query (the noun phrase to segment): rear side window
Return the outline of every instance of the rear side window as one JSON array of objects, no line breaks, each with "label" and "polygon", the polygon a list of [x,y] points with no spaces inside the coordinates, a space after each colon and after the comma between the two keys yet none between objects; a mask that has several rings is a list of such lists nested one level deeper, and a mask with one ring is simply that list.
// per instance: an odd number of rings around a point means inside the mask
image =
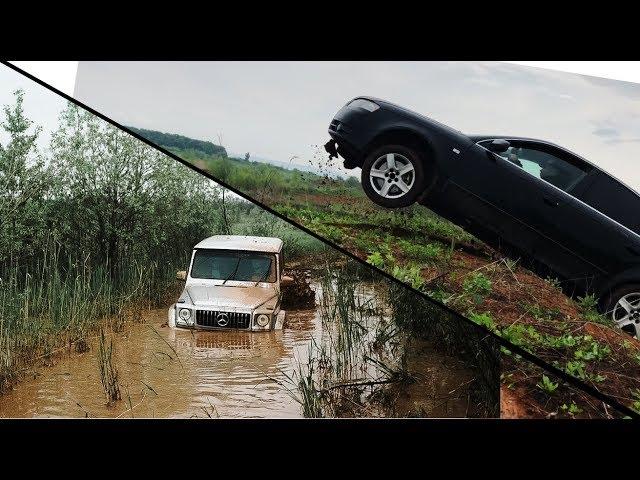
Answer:
[{"label": "rear side window", "polygon": [[583,200],[592,207],[633,231],[640,235],[640,197],[634,192],[616,180],[603,173],[599,173],[597,178],[585,193]]}]

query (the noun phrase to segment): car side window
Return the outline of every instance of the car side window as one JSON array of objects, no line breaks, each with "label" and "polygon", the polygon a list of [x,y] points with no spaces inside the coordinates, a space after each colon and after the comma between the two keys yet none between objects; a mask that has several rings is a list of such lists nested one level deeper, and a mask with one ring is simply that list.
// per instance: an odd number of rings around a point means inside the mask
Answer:
[{"label": "car side window", "polygon": [[607,174],[599,172],[597,177],[593,184],[589,187],[584,196],[583,201],[602,213],[640,235],[640,219],[637,212],[640,211],[640,196]]},{"label": "car side window", "polygon": [[529,144],[512,141],[511,145],[507,151],[499,155],[518,166],[531,175],[549,183],[566,192],[569,192],[591,171],[592,167],[578,159],[572,159],[561,157],[552,153],[547,149]]}]

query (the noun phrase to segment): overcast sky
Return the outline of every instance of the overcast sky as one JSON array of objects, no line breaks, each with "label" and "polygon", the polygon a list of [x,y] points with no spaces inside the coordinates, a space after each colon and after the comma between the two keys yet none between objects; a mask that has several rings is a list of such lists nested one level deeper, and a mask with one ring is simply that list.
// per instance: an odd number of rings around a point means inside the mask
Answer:
[{"label": "overcast sky", "polygon": [[277,161],[287,161],[293,156],[299,156],[293,162],[306,163],[328,138],[327,125],[338,109],[353,97],[365,94],[387,99],[432,117],[464,132],[529,136],[549,140],[569,148],[617,176],[640,191],[638,160],[640,149],[640,85],[636,84],[496,62],[237,62],[80,62],[76,79],[75,97],[123,124],[181,134],[218,143],[218,135],[228,151],[263,157]]}]

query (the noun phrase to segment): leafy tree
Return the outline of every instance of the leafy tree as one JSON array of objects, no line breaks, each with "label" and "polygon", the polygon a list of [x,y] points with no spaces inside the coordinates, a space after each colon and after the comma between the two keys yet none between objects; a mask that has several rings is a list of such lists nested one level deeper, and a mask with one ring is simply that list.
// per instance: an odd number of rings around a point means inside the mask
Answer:
[{"label": "leafy tree", "polygon": [[75,105],[70,104],[61,114],[59,127],[52,137],[51,147],[54,176],[59,179],[55,198],[65,206],[58,209],[56,228],[69,251],[86,251],[99,263],[107,263],[113,276],[117,276],[118,265],[124,258],[174,258],[220,223],[220,189],[213,183],[124,132],[105,123]]},{"label": "leafy tree", "polygon": [[44,170],[44,161],[37,149],[37,139],[41,129],[33,126],[33,122],[26,118],[23,106],[25,94],[20,90],[14,91],[15,105],[4,107],[4,121],[0,124],[8,139],[6,145],[0,144],[0,262],[13,266],[19,257],[25,257],[33,255],[42,239],[44,228],[43,204],[47,193],[48,183]]}]

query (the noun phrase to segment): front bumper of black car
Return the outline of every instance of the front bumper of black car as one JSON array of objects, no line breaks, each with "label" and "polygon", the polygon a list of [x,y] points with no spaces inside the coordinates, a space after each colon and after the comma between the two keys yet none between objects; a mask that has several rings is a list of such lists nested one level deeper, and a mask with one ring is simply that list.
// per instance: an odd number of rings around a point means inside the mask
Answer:
[{"label": "front bumper of black car", "polygon": [[362,165],[362,155],[357,151],[343,139],[336,140],[333,138],[324,145],[325,150],[329,153],[330,157],[328,158],[336,158],[339,156],[344,159],[344,167],[348,169],[353,169]]},{"label": "front bumper of black car", "polygon": [[362,150],[354,145],[352,141],[351,129],[342,122],[334,118],[329,127],[328,132],[331,138],[325,145],[325,149],[329,154],[331,158],[337,158],[338,155],[344,159],[344,166],[349,169],[357,167],[362,165]]},{"label": "front bumper of black car", "polygon": [[325,150],[333,157],[340,156],[344,159],[345,168],[353,168],[361,166],[368,146],[378,131],[380,119],[384,115],[382,107],[373,112],[360,108],[353,108],[348,104],[336,113],[329,126],[328,132],[332,139],[325,146]]}]

